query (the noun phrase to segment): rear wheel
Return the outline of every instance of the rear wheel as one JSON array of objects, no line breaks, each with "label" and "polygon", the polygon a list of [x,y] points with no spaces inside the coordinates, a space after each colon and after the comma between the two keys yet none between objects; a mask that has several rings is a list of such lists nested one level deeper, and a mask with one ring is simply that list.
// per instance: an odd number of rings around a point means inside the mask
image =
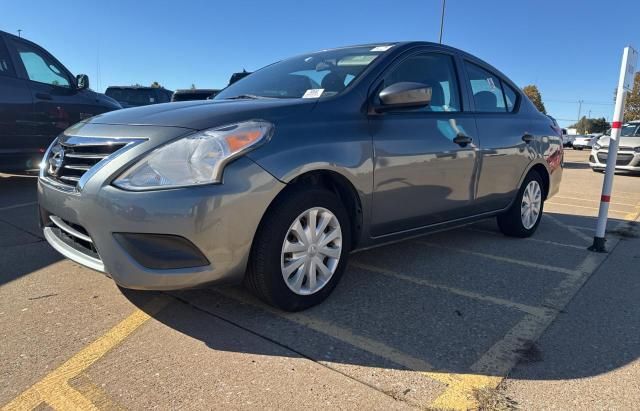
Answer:
[{"label": "rear wheel", "polygon": [[529,237],[535,232],[540,222],[543,211],[544,201],[543,186],[543,180],[537,171],[531,170],[525,179],[518,193],[516,200],[507,212],[498,216],[497,220],[499,228],[505,235],[517,237]]},{"label": "rear wheel", "polygon": [[333,192],[323,189],[313,188],[290,192],[277,200],[266,216],[255,238],[245,283],[250,290],[263,301],[288,311],[296,311],[308,308],[321,302],[328,297],[339,281],[346,266],[350,245],[350,224],[345,208]]}]

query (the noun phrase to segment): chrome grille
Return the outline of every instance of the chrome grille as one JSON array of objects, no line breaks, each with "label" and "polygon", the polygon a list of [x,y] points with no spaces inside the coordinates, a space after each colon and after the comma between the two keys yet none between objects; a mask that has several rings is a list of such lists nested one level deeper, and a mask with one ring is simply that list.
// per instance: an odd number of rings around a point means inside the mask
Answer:
[{"label": "chrome grille", "polygon": [[145,140],[143,139],[117,138],[102,138],[70,136],[63,136],[54,142],[47,152],[41,173],[41,177],[58,187],[69,191],[81,189],[84,181],[110,159],[114,157],[126,147],[130,147]]}]

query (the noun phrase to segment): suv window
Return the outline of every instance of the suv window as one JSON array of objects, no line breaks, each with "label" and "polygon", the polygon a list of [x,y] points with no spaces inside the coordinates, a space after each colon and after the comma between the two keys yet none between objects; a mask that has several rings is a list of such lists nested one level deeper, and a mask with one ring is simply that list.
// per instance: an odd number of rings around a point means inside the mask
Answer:
[{"label": "suv window", "polygon": [[422,53],[408,57],[395,67],[384,77],[384,88],[399,82],[414,82],[426,84],[432,88],[432,96],[431,103],[428,107],[417,109],[421,111],[439,112],[443,111],[452,112],[460,111],[461,107],[456,74],[452,57],[449,55],[438,53]]},{"label": "suv window", "polygon": [[0,36],[0,76],[16,76],[9,56],[8,51],[4,43],[4,41]]},{"label": "suv window", "polygon": [[[505,98],[503,94],[502,83],[499,77],[471,63],[466,62],[465,67],[470,83],[475,105],[475,111],[482,112],[506,112]],[[512,108],[516,101],[511,102]]]},{"label": "suv window", "polygon": [[47,55],[41,51],[34,48],[27,44],[18,41],[14,42],[20,58],[24,66],[28,76],[31,81],[48,84],[56,86],[69,88],[71,84],[62,67],[57,64]]}]

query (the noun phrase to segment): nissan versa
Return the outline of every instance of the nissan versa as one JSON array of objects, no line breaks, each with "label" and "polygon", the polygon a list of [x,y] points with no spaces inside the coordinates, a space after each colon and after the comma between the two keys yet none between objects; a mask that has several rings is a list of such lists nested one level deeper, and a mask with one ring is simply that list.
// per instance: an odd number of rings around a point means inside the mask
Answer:
[{"label": "nissan versa", "polygon": [[345,269],[349,252],[494,216],[504,234],[520,238],[532,235],[540,222],[544,201],[558,190],[562,174],[563,153],[560,130],[525,97],[518,87],[493,67],[459,50],[431,43],[409,42],[348,47],[301,55],[272,64],[225,88],[211,101],[163,104],[122,110],[96,116],[69,128],[48,148],[38,184],[41,223],[48,242],[64,256],[108,275],[125,288],[165,290],[194,287],[221,281],[243,281],[260,299],[286,310],[300,310],[323,301],[334,289]]}]

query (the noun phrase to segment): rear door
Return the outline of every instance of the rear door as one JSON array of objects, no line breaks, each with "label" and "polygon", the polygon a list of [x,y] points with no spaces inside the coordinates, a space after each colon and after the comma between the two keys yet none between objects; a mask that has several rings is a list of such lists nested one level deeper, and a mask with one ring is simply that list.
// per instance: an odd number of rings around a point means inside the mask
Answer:
[{"label": "rear door", "polygon": [[18,155],[37,153],[37,145],[30,138],[34,130],[30,121],[33,110],[32,94],[26,81],[17,77],[15,67],[8,50],[4,38],[0,35],[0,156],[9,156],[14,157]]},{"label": "rear door", "polygon": [[479,154],[480,172],[478,183],[476,203],[478,212],[493,211],[507,207],[516,194],[521,176],[535,157],[536,141],[525,142],[530,134],[530,120],[519,112],[519,96],[512,86],[488,69],[469,61],[465,61],[466,84],[470,94],[482,147]]},{"label": "rear door", "polygon": [[[463,110],[464,100],[459,81],[459,73],[455,55],[444,51],[426,48],[400,57],[374,85],[374,90],[378,90],[398,82],[416,82],[425,84],[432,88],[432,98],[429,107],[409,110],[401,109],[371,116],[369,121],[374,147],[374,186],[372,220],[372,236],[378,236],[421,227],[468,216],[472,211],[475,188],[477,135],[474,117]],[[472,143],[458,144],[453,140],[459,136],[466,136],[472,138]]]}]

